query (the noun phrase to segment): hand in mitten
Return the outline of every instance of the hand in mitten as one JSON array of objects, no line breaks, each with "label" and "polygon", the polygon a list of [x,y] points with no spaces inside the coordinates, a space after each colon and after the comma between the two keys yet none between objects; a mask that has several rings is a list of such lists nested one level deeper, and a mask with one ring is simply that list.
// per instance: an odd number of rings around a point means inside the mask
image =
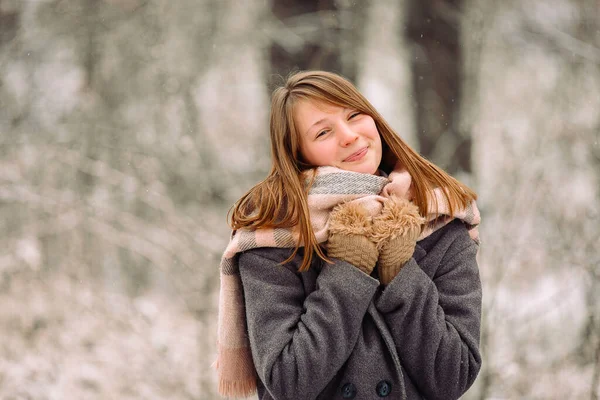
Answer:
[{"label": "hand in mitten", "polygon": [[368,212],[362,205],[355,202],[351,202],[337,205],[329,216],[329,236],[327,246],[328,250],[327,252],[328,256],[348,262],[358,268],[366,274],[370,275],[377,261],[378,255],[377,246],[368,238],[372,233],[372,219]]},{"label": "hand in mitten", "polygon": [[398,273],[402,267],[411,257],[414,252],[415,244],[421,232],[422,226],[425,220],[420,216],[418,207],[407,200],[394,196],[385,199],[382,212],[373,218],[372,236],[371,237],[372,241],[376,243],[379,250],[378,269],[380,282],[385,285],[389,283]]}]

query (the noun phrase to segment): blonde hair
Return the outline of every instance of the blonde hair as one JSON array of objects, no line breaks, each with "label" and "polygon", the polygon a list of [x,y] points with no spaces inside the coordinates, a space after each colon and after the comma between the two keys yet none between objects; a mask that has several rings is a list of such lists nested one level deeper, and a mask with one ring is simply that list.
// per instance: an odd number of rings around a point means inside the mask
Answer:
[{"label": "blonde hair", "polygon": [[373,118],[381,137],[383,156],[379,168],[388,173],[393,169],[396,162],[400,162],[412,177],[413,202],[419,207],[422,217],[428,213],[428,193],[437,187],[446,188],[443,192],[453,215],[455,210],[465,208],[476,196],[475,192],[421,156],[402,140],[368,101],[348,80],[336,74],[323,71],[306,71],[292,74],[283,86],[279,87],[273,92],[270,119],[270,130],[272,165],[269,175],[240,198],[230,210],[230,224],[233,229],[284,228],[297,227],[300,240],[293,253],[285,262],[289,262],[295,255],[302,244],[305,248],[303,261],[300,272],[309,269],[314,253],[323,260],[328,261],[311,228],[307,197],[308,188],[301,176],[303,171],[313,167],[302,160],[299,148],[299,135],[294,120],[294,106],[300,100],[323,102],[356,110]]}]

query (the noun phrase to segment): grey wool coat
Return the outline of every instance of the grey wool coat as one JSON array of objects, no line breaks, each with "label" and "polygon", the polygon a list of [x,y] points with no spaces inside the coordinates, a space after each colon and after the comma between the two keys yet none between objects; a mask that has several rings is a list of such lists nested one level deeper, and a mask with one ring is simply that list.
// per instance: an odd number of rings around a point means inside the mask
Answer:
[{"label": "grey wool coat", "polygon": [[240,254],[239,263],[245,299],[249,338],[254,362],[258,375],[258,399],[381,399],[413,399],[450,400],[459,398],[473,383],[481,366],[479,347],[482,291],[476,256],[478,246],[470,237],[462,222],[455,220],[417,243],[413,256],[387,286],[383,287],[378,280],[341,260],[329,265],[316,257],[308,272],[297,272],[303,256],[301,250],[290,263],[278,265],[291,254],[291,249],[257,248]]}]

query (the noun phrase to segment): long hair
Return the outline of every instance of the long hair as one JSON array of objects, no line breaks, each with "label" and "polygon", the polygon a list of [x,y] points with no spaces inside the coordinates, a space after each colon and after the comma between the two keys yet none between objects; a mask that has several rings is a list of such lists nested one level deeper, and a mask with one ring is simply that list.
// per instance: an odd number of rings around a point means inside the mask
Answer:
[{"label": "long hair", "polygon": [[284,86],[278,88],[273,92],[270,119],[270,131],[272,162],[271,170],[266,178],[252,188],[236,202],[230,211],[230,224],[233,229],[286,228],[295,227],[299,235],[299,241],[293,253],[285,262],[291,261],[300,246],[306,247],[300,271],[309,269],[314,254],[327,262],[326,256],[317,241],[311,226],[307,198],[308,187],[302,172],[313,167],[303,161],[299,150],[300,138],[294,119],[294,107],[300,99],[327,103],[356,110],[373,118],[382,140],[382,160],[379,168],[385,172],[390,173],[397,161],[404,166],[412,178],[413,201],[418,206],[422,216],[426,216],[429,210],[428,195],[434,188],[442,188],[452,216],[455,210],[464,208],[477,197],[475,192],[421,156],[402,140],[362,94],[346,79],[336,74],[323,71],[306,71],[296,73],[290,76]]}]

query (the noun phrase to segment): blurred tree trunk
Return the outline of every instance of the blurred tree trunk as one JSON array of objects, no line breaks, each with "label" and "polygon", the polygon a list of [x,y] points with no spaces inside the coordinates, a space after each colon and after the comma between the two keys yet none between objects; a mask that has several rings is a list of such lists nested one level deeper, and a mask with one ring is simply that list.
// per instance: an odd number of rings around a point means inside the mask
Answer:
[{"label": "blurred tree trunk", "polygon": [[321,69],[340,73],[353,82],[356,78],[356,48],[363,36],[364,30],[357,17],[366,5],[357,5],[344,0],[314,0],[310,1],[292,0],[279,0],[272,1],[271,10],[275,28],[271,36],[272,42],[269,49],[270,71],[270,76],[278,76],[287,77],[291,71],[314,69]]},{"label": "blurred tree trunk", "polygon": [[406,14],[406,35],[412,51],[412,62],[417,134],[421,154],[453,174],[471,172],[471,138],[468,132],[460,131],[460,110],[463,62],[460,37],[461,15],[462,0],[413,0],[408,2]]},{"label": "blurred tree trunk", "polygon": [[18,9],[14,8],[14,9],[8,6],[4,6],[4,1],[0,0],[0,47],[12,41],[16,36],[18,28],[19,18],[19,14]]},{"label": "blurred tree trunk", "polygon": [[[592,371],[590,386],[590,400],[600,400],[600,256],[598,256],[597,239],[592,239],[595,235],[591,235],[586,246],[591,256],[587,263],[587,270],[590,281],[587,287],[586,300],[588,310],[580,350],[584,352],[589,349],[591,359]],[[598,18],[600,14],[597,0],[579,0],[578,5],[580,9],[581,20],[576,33],[578,39],[584,44],[591,45],[591,48],[598,49],[600,45],[600,24]],[[596,172],[596,186],[600,189],[600,147],[597,142],[600,137],[600,120],[597,116],[595,125],[589,132],[595,144],[590,149],[591,156],[592,170]],[[600,64],[597,59],[591,63],[589,59],[584,59],[578,67],[585,73],[589,71],[586,67],[588,63],[594,66],[591,70],[600,78]],[[596,227],[600,219],[598,211],[594,212],[590,211],[587,217],[596,221]],[[597,194],[596,201],[600,205],[600,199]],[[584,353],[581,358],[585,359]]]}]

